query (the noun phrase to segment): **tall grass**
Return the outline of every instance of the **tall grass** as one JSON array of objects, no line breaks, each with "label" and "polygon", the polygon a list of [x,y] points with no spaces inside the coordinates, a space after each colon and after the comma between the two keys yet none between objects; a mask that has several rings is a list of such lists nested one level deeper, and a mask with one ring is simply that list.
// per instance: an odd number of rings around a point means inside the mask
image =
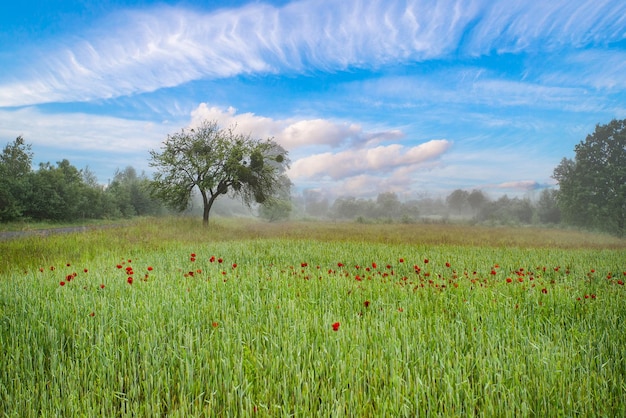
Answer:
[{"label": "tall grass", "polygon": [[[7,416],[573,416],[626,416],[626,361],[623,355],[626,339],[625,250],[614,242],[593,248],[539,245],[541,233],[533,230],[538,247],[503,245],[485,239],[484,245],[433,243],[428,231],[345,225],[283,225],[275,230],[261,224],[221,224],[208,231],[198,230],[196,223],[177,221],[169,225],[157,222],[74,235],[12,241],[0,244],[11,253],[0,280],[0,414]],[[463,230],[468,234],[483,234],[480,230]],[[460,232],[453,229],[446,231],[451,237]]]}]

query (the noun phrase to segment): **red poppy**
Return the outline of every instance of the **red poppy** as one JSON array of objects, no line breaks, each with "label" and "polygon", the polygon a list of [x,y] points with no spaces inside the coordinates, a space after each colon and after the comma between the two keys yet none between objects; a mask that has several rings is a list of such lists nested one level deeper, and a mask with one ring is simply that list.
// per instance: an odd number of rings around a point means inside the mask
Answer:
[{"label": "red poppy", "polygon": [[509,277],[507,277],[506,280],[507,283],[511,283],[512,281],[513,280]]},{"label": "red poppy", "polygon": [[195,262],[196,260],[196,258],[195,257],[191,257],[190,260],[191,262]]},{"label": "red poppy", "polygon": [[404,261],[403,257],[402,259],[401,257],[399,260],[400,263],[403,263]]},{"label": "red poppy", "polygon": [[623,287],[624,283],[622,280],[618,280],[617,283],[618,285],[622,285]]},{"label": "red poppy", "polygon": [[120,264],[119,263],[116,267],[119,269],[122,269],[122,265]]},{"label": "red poppy", "polygon": [[147,268],[148,271],[153,271],[153,267],[149,266]]},{"label": "red poppy", "polygon": [[548,292],[546,288],[542,288],[542,293],[547,294],[547,292]]},{"label": "red poppy", "polygon": [[365,302],[364,300],[364,305],[366,308],[369,307],[370,303],[369,299],[368,301],[367,299]]},{"label": "red poppy", "polygon": [[332,324],[333,331],[338,331],[340,326],[340,323],[338,322],[336,322]]},{"label": "red poppy", "polygon": [[95,312],[91,312],[90,315],[92,317],[96,316],[95,315]]},{"label": "red poppy", "polygon": [[377,265],[374,261],[372,264],[372,268],[376,269],[377,267]]},{"label": "red poppy", "polygon": [[216,260],[215,256],[211,256],[209,260],[211,263],[215,262],[215,258]]},{"label": "red poppy", "polygon": [[233,263],[232,266],[233,269],[237,268],[237,264],[235,263]]},{"label": "red poppy", "polygon": [[127,283],[131,285],[132,285],[133,281],[133,278],[129,276],[127,279]]},{"label": "red poppy", "polygon": [[212,326],[213,328],[217,328],[219,325],[219,323],[214,321],[213,323],[212,321]]},{"label": "red poppy", "polygon": [[223,259],[222,258],[218,258],[217,262],[218,260],[218,263],[222,263],[223,261]]},{"label": "red poppy", "polygon": [[103,289],[105,288],[105,285],[104,284],[100,284],[100,288]]},{"label": "red poppy", "polygon": [[446,267],[449,267],[447,268],[451,267],[451,264],[449,262],[447,262],[445,263]]},{"label": "red poppy", "polygon": [[424,263],[426,264],[430,262],[429,261],[428,259],[424,259]]},{"label": "red poppy", "polygon": [[85,268],[83,271],[85,272],[83,273],[87,273],[88,271],[89,270]]},{"label": "red poppy", "polygon": [[195,253],[191,253],[190,256],[194,258],[196,257],[196,254]]},{"label": "red poppy", "polygon": [[64,286],[66,283],[64,281],[60,281],[59,285],[60,283],[60,286]]}]

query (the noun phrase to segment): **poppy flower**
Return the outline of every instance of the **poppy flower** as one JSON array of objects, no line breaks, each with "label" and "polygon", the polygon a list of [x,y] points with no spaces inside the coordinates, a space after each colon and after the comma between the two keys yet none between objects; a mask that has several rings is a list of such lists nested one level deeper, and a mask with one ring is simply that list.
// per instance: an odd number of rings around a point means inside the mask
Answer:
[{"label": "poppy flower", "polygon": [[217,262],[218,260],[218,263],[222,263],[223,261],[223,259],[222,258],[218,258]]},{"label": "poppy flower", "polygon": [[214,321],[213,323],[212,321],[212,326],[213,328],[217,328],[219,325],[219,323]]},{"label": "poppy flower", "polygon": [[216,259],[215,256],[211,256],[209,260],[211,263],[215,262]]},{"label": "poppy flower", "polygon": [[369,307],[370,303],[369,299],[368,301],[367,299],[365,302],[364,300],[364,305],[366,308]]},{"label": "poppy flower", "polygon": [[147,268],[148,271],[153,271],[153,267],[149,266]]},{"label": "poppy flower", "polygon": [[332,324],[333,331],[338,331],[340,326],[340,323],[338,322],[336,322]]},{"label": "poppy flower", "polygon": [[402,259],[401,257],[399,260],[400,263],[403,263],[404,261],[403,257]]},{"label": "poppy flower", "polygon": [[377,265],[374,261],[372,264],[372,268],[376,269],[377,267]]},{"label": "poppy flower", "polygon": [[132,285],[133,281],[133,278],[129,276],[127,279],[127,283],[131,285]]},{"label": "poppy flower", "polygon": [[545,294],[549,293],[548,292],[546,288],[542,288],[541,292]]},{"label": "poppy flower", "polygon": [[60,281],[59,285],[60,283],[60,286],[64,286],[66,283],[64,281]]},{"label": "poppy flower", "polygon": [[103,289],[105,288],[105,285],[104,284],[100,284],[100,288]]}]

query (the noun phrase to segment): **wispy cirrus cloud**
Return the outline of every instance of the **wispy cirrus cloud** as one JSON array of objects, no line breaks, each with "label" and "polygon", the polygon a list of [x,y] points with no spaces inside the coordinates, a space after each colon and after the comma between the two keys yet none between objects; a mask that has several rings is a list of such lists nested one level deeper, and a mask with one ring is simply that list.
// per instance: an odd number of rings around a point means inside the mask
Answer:
[{"label": "wispy cirrus cloud", "polygon": [[434,3],[427,0],[360,0],[332,1],[305,0],[276,7],[260,3],[205,13],[177,7],[160,7],[147,10],[119,12],[95,23],[93,28],[77,37],[57,39],[43,48],[29,47],[29,52],[34,53],[31,63],[17,76],[0,75],[0,106],[19,106],[50,102],[86,101],[153,91],[204,78],[217,79],[241,74],[298,73],[341,70],[349,68],[376,68],[384,65],[441,58],[459,49],[470,55],[548,48],[558,45],[576,46],[620,41],[624,39],[626,4],[620,2],[591,0],[575,2],[564,0],[545,2],[526,1],[446,0]]}]

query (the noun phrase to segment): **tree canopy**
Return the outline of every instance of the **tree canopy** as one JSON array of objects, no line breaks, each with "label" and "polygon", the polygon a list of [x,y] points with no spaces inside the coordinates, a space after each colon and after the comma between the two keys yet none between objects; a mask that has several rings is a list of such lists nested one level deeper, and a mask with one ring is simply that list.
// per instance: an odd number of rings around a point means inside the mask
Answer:
[{"label": "tree canopy", "polygon": [[626,120],[614,120],[606,125],[597,125],[594,133],[587,136],[585,140],[575,146],[575,160],[564,158],[554,171],[553,177],[560,184],[557,199],[561,212],[563,221],[572,225],[597,229],[623,236],[626,230]]},{"label": "tree canopy", "polygon": [[249,135],[236,134],[233,128],[221,129],[215,121],[205,121],[197,128],[182,129],[179,133],[168,135],[160,151],[152,150],[150,165],[156,169],[152,184],[153,194],[171,207],[181,211],[188,208],[193,191],[199,191],[203,202],[203,224],[208,226],[210,210],[215,200],[221,195],[240,196],[245,204],[250,205],[254,203],[268,204],[279,197],[282,190],[290,184],[284,173],[288,163],[286,151],[271,139],[254,139]]}]

